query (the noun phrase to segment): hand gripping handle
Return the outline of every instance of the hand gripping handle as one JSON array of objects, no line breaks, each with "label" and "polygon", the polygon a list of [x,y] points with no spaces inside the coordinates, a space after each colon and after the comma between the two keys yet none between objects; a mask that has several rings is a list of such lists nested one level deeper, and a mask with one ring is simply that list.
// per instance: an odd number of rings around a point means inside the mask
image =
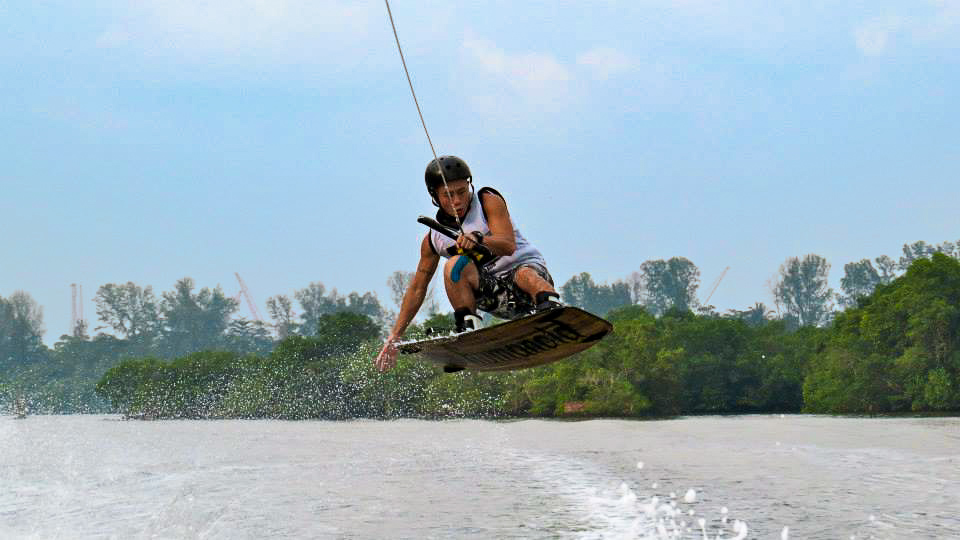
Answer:
[{"label": "hand gripping handle", "polygon": [[[474,248],[463,253],[469,257],[481,266],[485,266],[493,262],[497,258],[485,245],[479,244]],[[430,228],[451,239],[456,240],[459,236],[458,231],[450,227],[444,225],[429,217],[420,215],[416,221]]]}]

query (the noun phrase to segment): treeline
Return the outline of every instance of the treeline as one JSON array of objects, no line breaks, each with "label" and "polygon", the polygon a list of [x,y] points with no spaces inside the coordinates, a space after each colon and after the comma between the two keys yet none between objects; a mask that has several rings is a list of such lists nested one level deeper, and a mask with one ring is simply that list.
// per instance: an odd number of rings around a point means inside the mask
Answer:
[{"label": "treeline", "polygon": [[960,262],[941,253],[933,253],[931,257],[918,259],[912,263],[904,276],[878,287],[871,295],[859,297],[857,306],[839,314],[821,350],[812,360],[804,386],[805,407],[808,411],[850,413],[855,412],[960,411]]},{"label": "treeline", "polygon": [[373,293],[340,295],[336,290],[327,291],[322,283],[314,283],[294,293],[302,308],[299,317],[294,319],[291,300],[285,296],[275,296],[268,301],[268,308],[276,323],[235,318],[240,302],[224,294],[220,287],[198,289],[190,277],[175,282],[173,290],[156,295],[150,286],[142,287],[134,283],[102,285],[94,297],[99,324],[94,330],[98,333],[91,338],[86,323],[80,323],[48,349],[42,341],[44,330],[42,309],[28,293],[19,291],[6,298],[0,297],[0,410],[9,409],[15,399],[25,398],[32,413],[107,412],[111,407],[94,392],[95,385],[105,372],[122,361],[135,358],[176,359],[198,351],[215,350],[244,355],[268,355],[281,339],[289,335],[315,335],[320,317],[327,313],[347,312],[367,315],[381,325],[389,315]]},{"label": "treeline", "polygon": [[[182,358],[198,351],[213,350],[233,353],[237,358],[269,358],[276,347],[290,337],[317,338],[323,317],[345,312],[367,316],[381,332],[392,323],[393,312],[383,306],[374,293],[340,295],[315,282],[289,296],[277,295],[266,300],[270,322],[237,319],[238,302],[218,288],[197,290],[192,278],[184,278],[175,283],[173,290],[156,295],[151,288],[132,283],[103,285],[94,298],[99,323],[92,338],[86,324],[79,325],[48,349],[43,343],[42,308],[26,293],[20,291],[0,300],[0,410],[17,397],[26,397],[33,412],[98,412],[111,407],[92,390],[105,372],[122,361],[135,358],[151,358],[159,362]],[[917,260],[928,260],[937,253],[960,258],[960,243],[945,242],[936,246],[920,242],[905,245],[898,261],[886,256],[847,264],[838,294],[828,285],[829,262],[816,255],[790,258],[781,265],[778,280],[773,284],[774,310],[761,303],[743,310],[729,310],[723,314],[697,300],[700,270],[684,257],[643,262],[638,272],[612,284],[596,284],[587,272],[573,276],[559,288],[565,302],[602,315],[627,307],[640,307],[661,326],[670,321],[742,321],[749,337],[753,331],[780,332],[780,342],[807,347],[808,342],[790,342],[818,332],[803,328],[826,329],[844,308],[850,313],[877,288],[888,286]],[[387,281],[393,302],[398,305],[413,273],[397,271]],[[685,338],[668,332],[661,350],[676,350]],[[707,410],[684,400],[677,407],[656,409],[658,415],[672,410],[693,411]],[[531,410],[546,411],[549,402],[527,393]],[[439,305],[431,291],[423,311],[438,315]],[[865,410],[869,408],[835,404],[810,410]],[[819,390],[805,401],[792,400],[794,410],[810,405],[823,392]],[[953,380],[937,371],[934,381]],[[728,409],[729,398],[719,410],[756,410],[748,408]],[[513,395],[511,403],[522,403],[521,395]],[[562,396],[557,403],[578,402]],[[893,405],[875,410],[902,410]],[[907,385],[918,393],[918,381]],[[734,398],[732,403],[747,403],[748,399]],[[607,351],[605,344],[596,351]]]},{"label": "treeline", "polygon": [[[366,316],[346,313],[321,316],[316,336],[287,338],[267,357],[210,352],[191,355],[171,363],[153,359],[126,362],[110,370],[97,386],[97,392],[126,415],[151,418],[169,417],[368,418],[414,417],[593,416],[636,417],[710,413],[786,412],[869,413],[958,411],[960,400],[960,262],[938,253],[911,263],[906,274],[858,299],[858,305],[841,314],[831,327],[806,326],[795,330],[784,320],[751,320],[736,312],[723,316],[671,309],[659,317],[636,305],[617,308],[608,314],[616,330],[596,346],[572,358],[535,369],[493,374],[461,373],[450,375],[421,362],[403,356],[396,369],[386,374],[376,373],[371,362],[381,342],[377,325]],[[411,331],[420,336],[430,327],[445,332],[451,325],[450,315],[437,315]]]},{"label": "treeline", "polygon": [[890,413],[960,411],[960,262],[940,251],[912,260],[903,276],[877,284],[869,294],[857,294],[854,306],[837,315],[831,326],[796,326],[798,320],[770,320],[735,311],[723,316],[674,310],[657,319],[638,306],[617,309],[608,315],[616,327],[613,334],[571,362],[561,362],[541,371],[524,384],[532,415],[575,413],[617,416],[745,412]]},{"label": "treeline", "polygon": [[[774,301],[773,310],[759,302],[745,310],[729,310],[726,315],[737,315],[755,320],[784,320],[791,328],[828,325],[841,310],[857,306],[858,299],[869,295],[879,286],[888,284],[907,270],[915,260],[928,259],[936,252],[960,260],[960,240],[933,245],[921,241],[904,245],[898,261],[886,255],[845,264],[839,293],[829,286],[830,263],[823,257],[815,254],[789,258],[780,266],[777,279],[770,291]],[[596,284],[588,273],[580,273],[560,287],[564,301],[599,314],[624,305],[643,305],[650,314],[661,316],[670,310],[693,311],[699,314],[720,316],[712,305],[702,304],[697,297],[701,273],[694,263],[682,256],[666,260],[644,261],[639,271],[611,284]]]}]

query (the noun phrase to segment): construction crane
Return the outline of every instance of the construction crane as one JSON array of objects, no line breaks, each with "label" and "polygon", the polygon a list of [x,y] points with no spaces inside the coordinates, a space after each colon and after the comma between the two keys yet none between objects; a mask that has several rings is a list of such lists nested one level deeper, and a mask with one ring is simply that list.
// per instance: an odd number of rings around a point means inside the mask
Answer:
[{"label": "construction crane", "polygon": [[727,266],[713,284],[710,292],[706,299],[703,303],[705,306],[708,305],[710,300],[717,289],[720,283],[723,279],[730,268],[731,267]]},{"label": "construction crane", "polygon": [[239,302],[239,297],[242,296],[246,301],[248,307],[255,321],[262,322],[261,318],[247,286],[239,274],[240,273],[234,272],[240,286],[240,291],[235,299]]}]

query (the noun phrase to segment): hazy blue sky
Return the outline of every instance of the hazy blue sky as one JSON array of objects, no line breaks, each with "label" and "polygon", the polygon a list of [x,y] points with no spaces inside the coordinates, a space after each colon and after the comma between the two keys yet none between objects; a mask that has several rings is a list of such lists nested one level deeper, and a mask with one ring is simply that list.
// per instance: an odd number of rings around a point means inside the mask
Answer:
[{"label": "hazy blue sky", "polygon": [[[665,0],[618,2],[395,2],[391,6],[437,151],[461,156],[472,166],[476,183],[501,189],[522,232],[543,250],[558,283],[587,270],[599,281],[623,279],[647,260],[684,255],[702,269],[701,299],[726,265],[732,268],[711,302],[722,310],[771,301],[769,285],[786,257],[817,253],[831,261],[836,289],[845,263],[884,254],[897,257],[904,242],[959,239],[960,1],[809,1],[805,2]],[[342,292],[374,290],[390,305],[385,280],[395,269],[413,270],[423,229],[414,218],[433,211],[421,178],[430,153],[405,82],[383,2],[211,0],[201,1],[0,2],[0,230],[0,296],[25,289],[44,307],[48,343],[69,330],[71,282],[84,285],[87,318],[94,318],[93,293],[102,284],[131,281],[163,292],[184,276],[237,293],[234,271],[241,273],[259,303],[319,281]]]}]

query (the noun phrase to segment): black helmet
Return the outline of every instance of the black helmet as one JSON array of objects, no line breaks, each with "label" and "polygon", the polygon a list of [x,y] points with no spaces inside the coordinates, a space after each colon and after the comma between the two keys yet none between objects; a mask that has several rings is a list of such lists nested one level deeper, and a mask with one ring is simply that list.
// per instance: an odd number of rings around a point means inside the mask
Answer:
[{"label": "black helmet", "polygon": [[[425,180],[426,186],[432,198],[436,199],[436,189],[444,184],[444,177],[448,183],[459,180],[472,180],[472,174],[467,164],[461,158],[454,156],[442,156],[437,159],[431,160],[425,171]],[[440,169],[437,164],[438,159],[443,169],[443,176],[441,176]]]}]

